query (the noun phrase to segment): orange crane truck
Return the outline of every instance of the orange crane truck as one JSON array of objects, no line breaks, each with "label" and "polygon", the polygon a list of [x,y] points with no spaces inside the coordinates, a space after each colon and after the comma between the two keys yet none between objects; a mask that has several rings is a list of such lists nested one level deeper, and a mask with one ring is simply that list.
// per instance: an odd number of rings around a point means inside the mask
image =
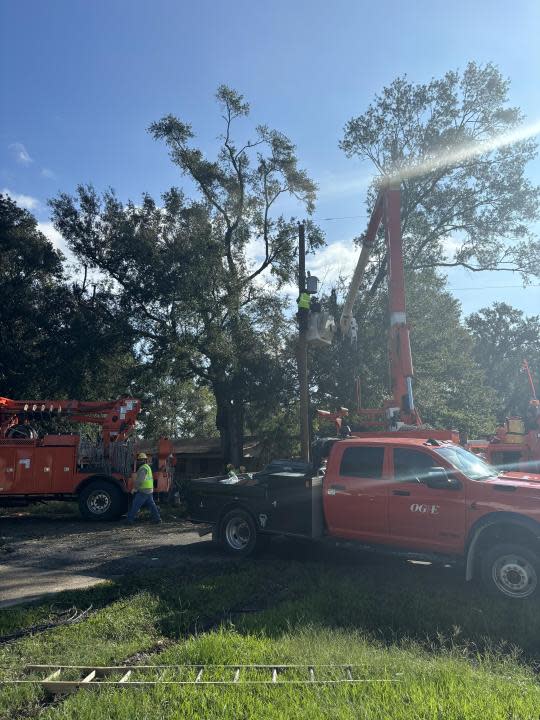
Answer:
[{"label": "orange crane truck", "polygon": [[[133,433],[141,405],[139,400],[131,398],[100,402],[83,402],[76,400],[16,400],[0,397],[0,506],[25,506],[32,502],[52,500],[78,500],[81,513],[87,519],[106,520],[118,518],[126,511],[135,469],[137,448]],[[155,493],[164,494],[170,490],[172,475],[172,443],[166,439],[160,439],[153,463]],[[39,434],[35,424],[57,421],[64,417],[71,423],[88,423],[100,426],[97,439],[91,440],[79,434]]]},{"label": "orange crane truck", "polygon": [[469,441],[468,448],[472,451],[482,456],[491,464],[501,469],[527,472],[540,474],[540,401],[537,397],[534,383],[528,362],[524,360],[522,364],[522,371],[527,375],[531,394],[526,417],[507,417],[505,423],[497,428],[495,433],[491,438]]}]

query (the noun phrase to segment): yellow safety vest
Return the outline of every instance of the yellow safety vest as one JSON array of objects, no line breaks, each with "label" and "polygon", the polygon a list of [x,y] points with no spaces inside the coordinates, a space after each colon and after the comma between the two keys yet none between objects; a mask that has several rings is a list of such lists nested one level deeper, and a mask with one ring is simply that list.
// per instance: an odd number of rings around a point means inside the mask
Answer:
[{"label": "yellow safety vest", "polygon": [[140,487],[141,490],[146,489],[153,489],[154,485],[153,478],[153,474],[151,469],[149,465],[145,463],[140,467],[145,468],[146,472],[146,476],[142,483]]},{"label": "yellow safety vest", "polygon": [[304,293],[301,293],[297,302],[298,302],[298,307],[301,309],[308,309],[309,311],[310,305],[310,294],[306,292],[302,292]]}]

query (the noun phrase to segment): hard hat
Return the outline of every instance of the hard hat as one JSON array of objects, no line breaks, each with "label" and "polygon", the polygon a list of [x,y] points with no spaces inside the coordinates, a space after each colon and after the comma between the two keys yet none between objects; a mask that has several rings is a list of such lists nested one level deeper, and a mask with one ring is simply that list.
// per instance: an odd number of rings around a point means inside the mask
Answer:
[{"label": "hard hat", "polygon": [[148,458],[148,456],[143,452],[142,452],[137,455],[137,460],[147,460]]}]

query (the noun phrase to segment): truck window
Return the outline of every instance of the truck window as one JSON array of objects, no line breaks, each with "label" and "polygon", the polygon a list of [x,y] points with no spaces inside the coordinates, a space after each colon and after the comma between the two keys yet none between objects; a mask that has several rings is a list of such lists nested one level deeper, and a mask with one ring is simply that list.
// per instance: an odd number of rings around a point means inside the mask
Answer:
[{"label": "truck window", "polygon": [[394,472],[395,479],[402,482],[406,482],[423,481],[431,468],[440,466],[435,459],[428,454],[421,451],[403,448],[394,448],[393,454]]},{"label": "truck window", "polygon": [[470,479],[475,481],[482,480],[497,476],[498,470],[490,466],[479,457],[459,446],[453,445],[442,446],[433,450]]},{"label": "truck window", "polygon": [[340,475],[352,477],[371,478],[381,478],[383,469],[384,447],[372,447],[358,446],[346,448],[341,459],[340,470]]}]

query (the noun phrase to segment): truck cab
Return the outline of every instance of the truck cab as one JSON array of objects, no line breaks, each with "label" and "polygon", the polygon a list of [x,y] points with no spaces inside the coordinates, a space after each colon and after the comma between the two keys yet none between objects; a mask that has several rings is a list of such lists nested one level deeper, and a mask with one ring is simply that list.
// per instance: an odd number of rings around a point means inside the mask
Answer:
[{"label": "truck cab", "polygon": [[[214,527],[214,535],[232,554],[243,555],[254,550],[258,537],[279,534],[316,538],[322,535],[351,542],[364,548],[418,559],[464,565],[466,579],[481,578],[488,590],[515,599],[524,599],[540,594],[540,475],[520,473],[500,473],[480,458],[454,442],[430,437],[428,433],[389,432],[354,436],[331,444],[326,461],[316,473],[312,467],[303,474],[294,473],[294,492],[291,477],[274,477],[264,472],[247,483],[220,486],[221,480],[194,481],[190,514],[195,521],[210,522]],[[317,507],[321,510],[321,523],[317,522]]]},{"label": "truck cab", "polygon": [[538,592],[540,536],[540,475],[520,473],[500,473],[481,459],[454,443],[431,438],[397,437],[353,438],[334,443],[328,459],[323,485],[323,505],[328,534],[376,546],[465,561],[467,578],[482,575],[487,584],[510,597],[527,597]]}]

